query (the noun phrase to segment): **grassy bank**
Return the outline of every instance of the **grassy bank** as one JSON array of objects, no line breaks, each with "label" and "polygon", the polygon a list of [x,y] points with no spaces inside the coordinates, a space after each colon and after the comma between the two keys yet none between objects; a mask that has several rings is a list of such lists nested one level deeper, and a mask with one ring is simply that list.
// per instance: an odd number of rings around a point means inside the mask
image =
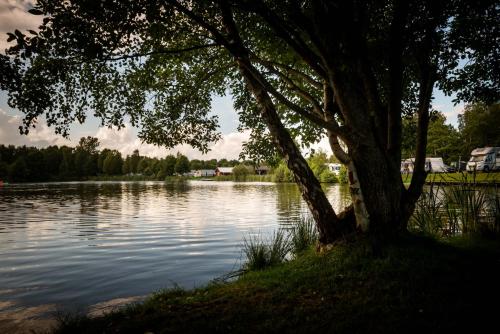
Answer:
[{"label": "grassy bank", "polygon": [[[427,175],[426,183],[435,182],[433,183],[453,184],[462,183],[463,181],[481,183],[489,183],[500,184],[500,172],[494,172],[486,173],[478,172],[474,174],[472,173],[431,173]],[[402,178],[404,183],[410,183],[412,174],[402,174]]]},{"label": "grassy bank", "polygon": [[271,332],[400,333],[407,332],[430,333],[471,330],[476,333],[496,323],[496,305],[500,291],[500,246],[498,242],[470,239],[453,239],[443,242],[412,236],[378,249],[375,254],[369,242],[360,242],[355,245],[340,245],[322,256],[310,248],[295,260],[261,271],[248,272],[233,283],[215,283],[203,288],[190,291],[177,289],[155,293],[145,301],[101,318],[68,318],[56,332],[61,333],[174,333],[231,332],[242,333]]}]

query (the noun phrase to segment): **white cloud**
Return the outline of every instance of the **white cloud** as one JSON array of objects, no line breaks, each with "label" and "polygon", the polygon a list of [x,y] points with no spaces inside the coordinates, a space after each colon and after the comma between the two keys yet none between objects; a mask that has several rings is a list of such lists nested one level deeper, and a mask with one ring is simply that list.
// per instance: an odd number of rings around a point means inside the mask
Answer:
[{"label": "white cloud", "polygon": [[36,31],[41,23],[43,18],[42,16],[33,15],[27,12],[27,10],[33,7],[33,1],[23,0],[0,0],[0,52],[3,53],[4,49],[12,45],[12,43],[7,43],[7,32],[12,32],[17,29],[23,32],[30,29]]},{"label": "white cloud", "polygon": [[454,106],[450,105],[444,105],[438,104],[431,106],[435,109],[441,112],[445,115],[447,124],[450,124],[456,127],[458,124],[458,115],[463,113],[465,105],[462,103]]},{"label": "white cloud", "polygon": [[65,139],[61,136],[55,134],[53,129],[49,128],[43,120],[40,120],[35,129],[31,129],[29,135],[21,135],[19,132],[19,127],[22,123],[22,118],[19,116],[13,116],[8,114],[0,108],[0,143],[6,145],[13,145],[20,146],[24,145],[28,146],[45,147],[51,145],[63,145],[72,146],[76,145],[72,141]]},{"label": "white cloud", "polygon": [[458,115],[463,114],[465,106],[464,104],[459,104],[455,106],[454,106],[451,111],[445,112],[444,113],[447,119],[447,123],[455,126],[458,125]]},{"label": "white cloud", "polygon": [[[241,151],[243,142],[249,139],[249,132],[240,133],[236,132],[223,135],[219,141],[210,145],[210,151],[204,155],[199,151],[187,145],[180,145],[168,150],[166,148],[144,143],[137,137],[132,127],[129,125],[119,130],[113,128],[99,127],[96,132],[86,131],[85,135],[93,136],[99,139],[101,149],[106,148],[119,150],[123,155],[131,154],[135,149],[139,149],[141,155],[162,158],[169,154],[175,154],[179,152],[185,155],[190,159],[237,159]],[[51,145],[59,145],[76,146],[78,142],[78,138],[74,138],[69,140],[55,134],[53,128],[48,127],[43,118],[38,121],[36,128],[30,130],[29,135],[20,135],[18,128],[22,123],[22,119],[20,116],[10,115],[0,108],[0,144],[7,145],[45,147]]]},{"label": "white cloud", "polygon": [[329,142],[328,137],[325,135],[319,142],[311,146],[311,148],[306,151],[303,150],[303,152],[306,156],[310,154],[312,148],[313,150],[317,152],[322,151],[326,153],[329,156],[333,154]]},{"label": "white cloud", "polygon": [[223,135],[221,139],[210,146],[210,151],[205,155],[201,152],[187,145],[181,145],[168,149],[150,144],[142,143],[129,125],[120,130],[112,128],[101,127],[95,135],[101,144],[101,148],[107,148],[119,150],[123,155],[131,154],[135,149],[139,149],[141,155],[162,158],[169,154],[175,154],[178,152],[185,155],[190,159],[220,159],[224,158],[231,159],[237,159],[241,151],[243,142],[249,139],[249,132],[242,132],[244,133],[235,132]]}]

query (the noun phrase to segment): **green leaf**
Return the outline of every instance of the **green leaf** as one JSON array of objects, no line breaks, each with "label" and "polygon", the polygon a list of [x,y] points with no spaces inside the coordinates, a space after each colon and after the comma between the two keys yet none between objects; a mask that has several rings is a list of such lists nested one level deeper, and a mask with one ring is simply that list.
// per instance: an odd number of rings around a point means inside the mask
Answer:
[{"label": "green leaf", "polygon": [[14,32],[17,37],[21,39],[22,39],[26,36],[18,30],[16,29]]},{"label": "green leaf", "polygon": [[16,36],[12,33],[7,33],[8,37],[9,36],[7,40],[7,42],[10,42],[14,40],[15,38],[16,40]]},{"label": "green leaf", "polygon": [[28,10],[29,13],[33,15],[43,15],[43,12],[42,11],[35,8],[31,8],[33,9]]}]

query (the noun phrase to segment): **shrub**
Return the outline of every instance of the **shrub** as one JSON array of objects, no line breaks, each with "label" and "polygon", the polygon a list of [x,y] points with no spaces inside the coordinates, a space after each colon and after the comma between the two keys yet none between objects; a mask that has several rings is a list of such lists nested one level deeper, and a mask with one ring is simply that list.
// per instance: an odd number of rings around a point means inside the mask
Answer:
[{"label": "shrub", "polygon": [[494,190],[494,194],[490,197],[489,206],[488,204],[489,209],[488,212],[491,219],[492,220],[490,226],[491,231],[496,235],[500,235],[500,194],[499,189],[495,186],[493,192]]},{"label": "shrub", "polygon": [[347,184],[348,182],[348,178],[347,169],[343,164],[340,169],[340,170],[338,178],[339,183],[343,184]]},{"label": "shrub", "polygon": [[478,232],[481,227],[481,216],[485,215],[484,209],[486,202],[486,195],[483,189],[478,189],[475,182],[469,182],[465,179],[457,186],[452,186],[446,193],[445,199],[449,208],[447,211],[452,210],[455,212],[456,217],[456,221],[460,223],[461,231],[465,234]]},{"label": "shrub", "polygon": [[328,169],[324,169],[321,173],[319,177],[319,181],[322,183],[337,183],[338,181],[337,176],[332,172]]},{"label": "shrub", "polygon": [[293,182],[293,175],[284,162],[283,162],[279,164],[279,166],[275,169],[274,174],[274,182]]},{"label": "shrub", "polygon": [[233,169],[233,179],[236,181],[245,181],[247,176],[250,174],[249,168],[246,166],[241,164],[236,166]]}]

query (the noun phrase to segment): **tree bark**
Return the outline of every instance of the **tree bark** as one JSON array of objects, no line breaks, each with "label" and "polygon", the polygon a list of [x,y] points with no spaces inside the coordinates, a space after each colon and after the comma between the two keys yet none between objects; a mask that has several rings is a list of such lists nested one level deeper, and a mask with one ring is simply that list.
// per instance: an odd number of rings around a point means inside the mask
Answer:
[{"label": "tree bark", "polygon": [[268,94],[248,72],[247,65],[240,64],[240,69],[246,80],[248,87],[255,97],[261,108],[260,113],[267,126],[280,153],[286,162],[289,169],[293,172],[296,182],[301,190],[302,196],[309,208],[316,223],[319,233],[319,242],[323,244],[328,244],[333,242],[344,235],[346,231],[339,221],[320,184],[287,131],[284,127]]},{"label": "tree bark", "polygon": [[351,154],[353,164],[357,173],[358,180],[369,219],[369,228],[364,230],[375,235],[393,235],[399,233],[405,225],[402,214],[402,197],[404,193],[404,189],[400,175],[399,168],[395,169],[390,159],[386,157],[385,152],[381,151],[375,147],[371,146],[365,147],[363,146]]}]

